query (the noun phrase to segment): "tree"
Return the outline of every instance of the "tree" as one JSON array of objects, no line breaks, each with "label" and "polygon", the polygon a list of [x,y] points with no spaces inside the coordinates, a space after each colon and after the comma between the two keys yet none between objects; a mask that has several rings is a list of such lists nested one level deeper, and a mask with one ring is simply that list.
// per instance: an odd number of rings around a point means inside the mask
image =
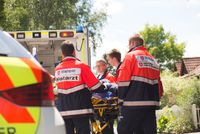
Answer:
[{"label": "tree", "polygon": [[[107,14],[104,10],[98,11],[92,10],[93,4],[93,0],[42,0],[44,1],[38,0],[34,0],[34,5],[33,10],[34,16],[33,14],[34,22],[35,26],[34,29],[48,29],[51,27],[55,29],[62,29],[68,27],[66,28],[71,28],[78,25],[81,25],[88,28],[91,39],[92,40],[90,40],[93,46],[93,50],[95,50],[97,45],[101,43],[102,41],[101,34],[101,30],[107,18]],[[41,9],[42,9],[39,13],[37,12]]]},{"label": "tree", "polygon": [[31,0],[30,1],[26,0],[5,0],[5,12],[6,18],[4,28],[4,30],[9,31],[15,31],[30,30],[31,28],[31,12],[32,14],[31,7]]},{"label": "tree", "polygon": [[160,26],[156,25],[151,26],[147,24],[142,32],[141,30],[140,33],[144,39],[145,41],[145,45],[153,56],[157,59],[161,66],[161,69],[165,69],[167,68],[171,70],[173,69],[173,66],[175,62],[181,59],[184,53],[185,48],[185,44],[184,42],[180,43],[177,43],[176,38],[176,36],[171,34],[170,32],[166,32],[161,24]]},{"label": "tree", "polygon": [[0,0],[0,27],[4,27],[3,26],[5,22],[5,18],[4,5],[5,1],[4,0]]},{"label": "tree", "polygon": [[81,25],[88,28],[90,35],[92,44],[94,49],[95,49],[99,42],[100,44],[101,42],[101,35],[100,31],[103,26],[103,25],[107,18],[106,12],[104,10],[98,11],[97,11],[90,7],[93,7],[93,0],[6,0],[6,6],[5,11],[7,16],[5,30],[35,30],[62,29],[69,29],[73,28],[78,25]]},{"label": "tree", "polygon": [[76,8],[75,6],[78,1],[79,0],[33,0],[33,9],[32,7],[33,15],[34,29],[51,29],[49,28],[58,29],[62,29],[67,27],[65,26],[71,26],[69,27],[76,25],[76,18],[75,14]]},{"label": "tree", "polygon": [[83,26],[88,27],[89,33],[91,38],[91,42],[93,46],[93,50],[96,50],[96,46],[97,47],[99,43],[100,44],[102,43],[101,32],[101,30],[105,23],[107,19],[107,15],[105,9],[107,8],[102,9],[99,11],[92,10],[93,2],[92,0],[80,0],[78,4],[77,2],[77,23],[80,24],[85,25]]}]

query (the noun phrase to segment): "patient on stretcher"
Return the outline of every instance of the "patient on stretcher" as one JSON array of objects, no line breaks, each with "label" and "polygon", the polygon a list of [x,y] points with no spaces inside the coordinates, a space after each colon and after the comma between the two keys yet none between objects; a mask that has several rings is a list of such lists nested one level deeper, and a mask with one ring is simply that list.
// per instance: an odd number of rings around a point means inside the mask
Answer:
[{"label": "patient on stretcher", "polygon": [[101,80],[100,80],[106,88],[106,92],[100,93],[93,93],[92,96],[93,97],[101,99],[107,99],[108,100],[112,98],[113,97],[117,97],[117,89],[118,87],[116,83],[110,83],[109,80],[105,79]]}]

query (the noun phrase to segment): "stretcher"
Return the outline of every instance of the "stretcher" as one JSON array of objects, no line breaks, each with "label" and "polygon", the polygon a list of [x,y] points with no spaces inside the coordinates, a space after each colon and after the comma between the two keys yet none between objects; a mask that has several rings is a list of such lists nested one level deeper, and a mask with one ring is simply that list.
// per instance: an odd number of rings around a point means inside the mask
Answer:
[{"label": "stretcher", "polygon": [[92,97],[92,102],[94,109],[94,115],[91,120],[92,128],[92,133],[95,134],[101,134],[104,128],[105,129],[110,123],[108,122],[112,121],[117,118],[118,114],[118,97],[117,97],[111,92],[107,92],[105,93],[94,93]]}]

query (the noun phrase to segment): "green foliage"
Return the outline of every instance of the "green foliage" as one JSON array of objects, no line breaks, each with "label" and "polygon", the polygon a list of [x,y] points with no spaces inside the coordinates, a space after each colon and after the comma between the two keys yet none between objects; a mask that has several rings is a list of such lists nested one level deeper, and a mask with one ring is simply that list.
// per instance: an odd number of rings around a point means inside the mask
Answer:
[{"label": "green foliage", "polygon": [[92,10],[93,2],[93,0],[80,0],[76,5],[77,9],[77,13],[76,11],[77,17],[77,24],[81,24],[86,27],[88,27],[90,38],[90,40],[92,44],[93,50],[96,50],[96,47],[100,45],[102,42],[101,32],[102,28],[104,25],[107,19],[106,8],[106,6],[102,9],[98,11],[96,10]]},{"label": "green foliage", "polygon": [[158,126],[157,128],[158,132],[160,132],[173,133],[180,134],[188,132],[192,132],[194,130],[194,126],[192,122],[191,113],[189,113],[189,111],[182,110],[180,113],[180,111],[175,113],[176,112],[173,112],[171,108],[165,107],[162,112],[159,119],[158,118],[157,125]]},{"label": "green foliage", "polygon": [[181,59],[184,53],[185,45],[185,43],[177,43],[176,40],[176,36],[171,34],[170,32],[166,32],[161,24],[160,26],[155,25],[151,26],[147,24],[144,29],[144,30],[140,32],[145,41],[145,44],[148,49],[152,55],[156,57],[156,58],[160,64],[162,69],[166,69],[167,68],[171,70],[173,69],[173,66],[175,62]]},{"label": "green foliage", "polygon": [[184,111],[181,113],[177,116],[176,116],[175,120],[171,123],[171,127],[172,127],[174,132],[178,134],[184,134],[182,133],[192,132],[194,129],[193,121],[192,120],[192,116],[190,111]]},{"label": "green foliage", "polygon": [[162,98],[160,103],[160,107],[161,109],[165,107],[166,106],[172,106],[172,104],[173,103],[169,102],[169,96],[165,91],[164,94]]},{"label": "green foliage", "polygon": [[4,0],[0,0],[0,27],[3,27],[5,22],[5,17],[4,6],[4,2],[5,4]]},{"label": "green foliage", "polygon": [[5,25],[3,26],[6,31],[30,30],[34,30],[63,29],[71,29],[78,25],[81,25],[88,28],[90,35],[91,39],[90,40],[92,44],[94,49],[96,49],[96,46],[102,42],[101,34],[101,30],[105,23],[107,19],[107,15],[104,9],[98,11],[92,8],[93,6],[93,0],[5,0],[5,7],[4,9],[6,17]]},{"label": "green foliage", "polygon": [[172,122],[176,119],[175,118],[171,110],[171,108],[170,110],[167,106],[166,108],[164,108],[157,122],[157,131],[160,132],[172,132],[172,128],[171,126]]},{"label": "green foliage", "polygon": [[177,102],[178,104],[186,109],[193,104],[195,104],[199,106],[200,106],[200,80],[196,79],[192,79],[188,81],[189,85],[188,85],[186,90],[183,90],[179,96],[177,96]]},{"label": "green foliage", "polygon": [[179,91],[186,89],[188,85],[187,80],[183,79],[179,77],[177,77],[177,73],[172,73],[171,71],[167,71],[167,70],[162,72],[161,77],[163,84],[164,94],[161,100],[161,108],[162,108],[166,106],[170,106],[169,107],[173,105],[177,104],[176,99],[177,95],[181,92]]},{"label": "green foliage", "polygon": [[33,5],[32,9],[33,13],[33,17],[34,29],[48,29],[51,27],[55,28],[56,29],[62,29],[67,27],[65,26],[72,26],[76,25],[76,18],[75,13],[76,9],[76,5],[75,4],[79,1],[77,0],[55,0],[31,0],[33,1]]},{"label": "green foliage", "polygon": [[11,31],[30,30],[32,28],[31,23],[32,20],[31,19],[32,15],[31,17],[32,12],[31,7],[31,2],[33,1],[23,0],[5,0],[5,12],[6,18],[4,28],[5,31]]},{"label": "green foliage", "polygon": [[163,71],[161,75],[162,81],[163,82],[164,94],[163,98],[161,100],[161,105],[162,107],[175,105],[186,106],[194,104],[200,105],[200,80],[199,80],[195,78],[182,78],[177,76],[177,73],[173,73],[169,71]]},{"label": "green foliage", "polygon": [[[161,101],[162,112],[159,116],[158,123],[158,131],[166,132],[171,133],[169,132],[180,133],[190,132],[194,130],[194,127],[192,119],[192,115],[191,110],[192,104],[195,104],[200,105],[200,80],[195,78],[184,78],[178,77],[177,73],[173,73],[169,71],[163,71],[161,75],[161,78],[163,83],[164,91],[164,95]],[[172,107],[174,105],[178,105],[178,106],[181,110],[177,113],[172,112],[172,109],[168,107]]]},{"label": "green foliage", "polygon": [[166,130],[168,122],[169,122],[168,116],[162,115],[159,119],[157,123],[157,128],[158,132],[164,132]]},{"label": "green foliage", "polygon": [[101,31],[101,29],[100,28],[104,26],[106,18],[107,17],[105,12],[96,12],[92,15],[91,15],[87,25],[86,25],[88,28],[91,39],[93,46],[93,50],[96,50],[96,48],[98,45],[99,47],[102,42]]}]

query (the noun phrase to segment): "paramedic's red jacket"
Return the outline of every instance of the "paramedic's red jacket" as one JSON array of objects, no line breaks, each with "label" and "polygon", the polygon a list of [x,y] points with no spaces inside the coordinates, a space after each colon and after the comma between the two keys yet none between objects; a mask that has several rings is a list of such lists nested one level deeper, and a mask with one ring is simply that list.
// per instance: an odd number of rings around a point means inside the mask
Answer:
[{"label": "paramedic's red jacket", "polygon": [[104,89],[104,87],[99,81],[93,74],[90,69],[88,65],[84,64],[74,57],[67,57],[56,67],[55,72],[55,78],[58,90],[58,108],[62,116],[67,117],[77,116],[77,115],[81,116],[86,115],[94,113],[93,112],[91,101],[91,93],[89,92],[102,92]]},{"label": "paramedic's red jacket", "polygon": [[105,77],[105,79],[109,80],[111,83],[116,83],[116,78],[110,73],[108,71]]},{"label": "paramedic's red jacket", "polygon": [[106,79],[109,80],[110,83],[116,83],[116,79],[111,73],[106,70],[102,76],[98,75],[97,78],[100,80]]},{"label": "paramedic's red jacket", "polygon": [[117,82],[117,79],[119,75],[119,69],[122,63],[120,61],[120,63],[116,69],[115,81]]},{"label": "paramedic's red jacket", "polygon": [[121,102],[122,103],[124,107],[133,109],[137,108],[154,107],[159,106],[159,101],[163,91],[162,88],[162,84],[160,80],[160,75],[159,66],[156,61],[154,57],[150,54],[144,46],[140,46],[132,49],[126,55],[123,62],[119,68],[119,72],[118,79],[117,78],[119,89],[118,88],[119,96],[119,102]]}]

